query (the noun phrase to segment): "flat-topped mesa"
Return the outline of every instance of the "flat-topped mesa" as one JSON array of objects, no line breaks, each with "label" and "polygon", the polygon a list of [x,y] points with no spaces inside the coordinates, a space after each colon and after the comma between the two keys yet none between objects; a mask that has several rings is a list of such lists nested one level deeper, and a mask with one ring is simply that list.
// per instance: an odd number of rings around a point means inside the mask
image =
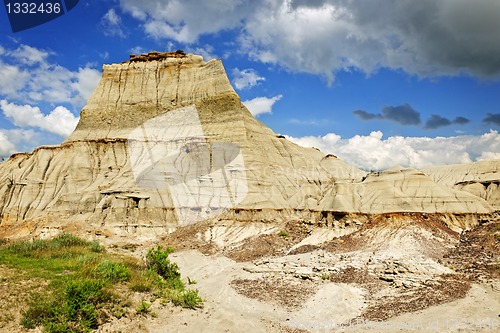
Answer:
[{"label": "flat-topped mesa", "polygon": [[81,230],[107,230],[113,233],[141,233],[145,236],[160,235],[179,227],[202,221],[223,225],[240,224],[245,226],[260,222],[275,223],[296,220],[330,226],[339,230],[367,221],[371,214],[402,212],[434,213],[448,220],[448,224],[459,229],[466,229],[495,212],[489,202],[497,204],[499,162],[486,165],[477,174],[489,173],[489,177],[478,176],[473,179],[458,177],[448,180],[440,176],[442,172],[424,173],[400,168],[368,174],[331,155],[325,155],[317,149],[300,147],[274,132],[252,116],[232,87],[220,60],[204,61],[201,56],[176,52],[151,52],[138,56],[134,55],[124,63],[103,66],[102,78],[81,113],[80,121],[74,133],[62,145],[38,148],[31,154],[20,154],[0,164],[0,235],[23,235],[58,232],[65,226],[73,226]]},{"label": "flat-topped mesa", "polygon": [[126,138],[131,131],[145,121],[163,113],[200,102],[208,98],[229,95],[239,99],[228,79],[224,68],[220,60],[212,60],[205,62],[201,56],[190,54],[185,54],[181,51],[175,52],[152,52],[138,56],[133,55],[130,60],[120,64],[103,65],[102,78],[86,105],[81,112],[80,121],[74,132],[65,142],[88,140]]}]

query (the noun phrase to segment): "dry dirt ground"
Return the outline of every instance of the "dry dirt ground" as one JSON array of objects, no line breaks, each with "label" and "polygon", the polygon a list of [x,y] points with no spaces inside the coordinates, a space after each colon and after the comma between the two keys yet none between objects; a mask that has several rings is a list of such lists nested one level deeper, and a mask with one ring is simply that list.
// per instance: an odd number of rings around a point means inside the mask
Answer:
[{"label": "dry dirt ground", "polygon": [[[159,243],[177,248],[170,258],[177,263],[184,278],[197,282],[189,287],[198,289],[205,302],[203,310],[188,310],[160,304],[159,300],[147,299],[153,303],[152,310],[157,317],[132,315],[102,325],[97,332],[245,332],[490,332],[500,332],[500,221],[480,225],[471,231],[458,234],[439,221],[431,217],[407,215],[397,216],[386,214],[370,221],[351,234],[339,237],[331,230],[297,222],[278,225],[257,224],[253,226],[200,224],[183,228],[161,239]],[[18,324],[23,301],[22,290],[44,287],[39,281],[26,281],[19,283],[9,280],[9,269],[0,265],[0,332],[23,332]],[[109,238],[102,242],[119,244],[121,251],[141,257],[152,244],[146,242],[123,247],[128,241]],[[136,295],[137,303],[144,296]]]}]

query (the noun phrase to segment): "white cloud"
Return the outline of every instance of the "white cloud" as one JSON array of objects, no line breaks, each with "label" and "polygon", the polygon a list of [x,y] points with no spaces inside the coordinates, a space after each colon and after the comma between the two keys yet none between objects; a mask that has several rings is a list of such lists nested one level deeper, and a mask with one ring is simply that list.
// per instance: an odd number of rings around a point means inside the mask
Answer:
[{"label": "white cloud", "polygon": [[87,68],[79,68],[78,72],[75,73],[75,79],[73,85],[74,91],[78,92],[78,97],[85,101],[90,97],[101,77],[101,73],[94,69],[86,67]]},{"label": "white cloud", "polygon": [[0,157],[5,157],[10,155],[15,152],[15,147],[14,143],[11,142],[4,131],[0,130]]},{"label": "white cloud", "polygon": [[421,168],[431,165],[441,165],[459,163],[468,163],[479,160],[488,159],[500,159],[500,135],[498,131],[490,130],[491,131],[479,136],[463,136],[430,138],[426,137],[408,137],[394,136],[384,139],[382,131],[375,131],[367,136],[358,135],[345,139],[335,133],[330,133],[324,136],[310,136],[298,138],[288,137],[291,141],[303,146],[318,148],[326,153],[332,153],[349,163],[365,170],[383,170],[396,165],[415,168]]},{"label": "white cloud", "polygon": [[8,96],[16,96],[19,91],[23,89],[30,78],[29,72],[23,70],[19,67],[11,65],[5,64],[0,59],[0,94]]},{"label": "white cloud", "polygon": [[271,113],[273,105],[282,98],[282,95],[278,95],[271,98],[263,97],[257,97],[253,99],[244,101],[242,102],[249,110],[252,114],[252,115],[257,116],[264,113]]},{"label": "white cloud", "polygon": [[20,151],[27,151],[31,149],[37,143],[40,138],[40,133],[34,131],[30,129],[12,129],[8,130],[0,129],[0,160]]},{"label": "white cloud", "polygon": [[123,30],[123,26],[121,18],[116,12],[113,8],[108,10],[108,12],[102,17],[101,22],[101,26],[103,30],[105,35],[110,36],[116,36],[122,38],[127,37]]},{"label": "white cloud", "polygon": [[133,47],[130,51],[131,54],[138,55],[145,53],[146,53],[146,51],[143,47],[139,46],[134,46],[136,47]]},{"label": "white cloud", "polygon": [[220,0],[216,1],[178,0],[120,0],[121,8],[143,23],[146,34],[156,38],[166,38],[185,43],[194,43],[202,34],[215,34],[221,31],[232,29],[237,35],[242,52],[262,62],[277,64],[293,71],[306,72],[324,76],[331,84],[337,71],[356,69],[369,74],[383,67],[400,70],[421,76],[459,75],[463,72],[479,76],[500,76],[500,40],[497,35],[500,30],[500,2],[496,0],[473,1],[465,0],[450,0],[388,1],[384,0],[362,1],[332,0]]},{"label": "white cloud", "polygon": [[120,5],[123,10],[144,23],[145,32],[149,35],[155,38],[167,38],[184,43],[194,43],[200,35],[214,33],[227,29],[234,28],[240,26],[242,21],[253,8],[254,2],[246,0],[225,0],[209,1],[187,0],[121,0]]},{"label": "white cloud", "polygon": [[[186,48],[187,53],[191,53],[195,54],[200,55],[204,58],[205,62],[210,60],[218,58],[217,57],[214,52],[215,50],[213,46],[207,44],[203,47],[189,48],[191,47]],[[174,49],[172,48],[167,48],[172,50]]]},{"label": "white cloud", "polygon": [[62,137],[68,136],[75,128],[79,119],[72,114],[69,110],[62,106],[59,106],[46,115],[41,111],[39,107],[35,107],[28,105],[18,105],[13,103],[9,103],[5,100],[0,100],[0,106],[5,116],[13,122],[16,126],[23,127],[29,127],[38,128],[48,132],[56,134]]},{"label": "white cloud", "polygon": [[49,54],[48,52],[25,45],[21,45],[13,50],[8,50],[1,54],[0,63],[0,97],[23,102],[35,103],[40,101],[52,103],[70,103],[79,108],[83,106],[91,92],[97,84],[100,78],[100,71],[89,67],[81,68],[77,71],[72,71],[55,63],[50,63],[47,58]]},{"label": "white cloud", "polygon": [[236,89],[240,90],[253,87],[253,86],[257,85],[259,81],[265,81],[265,78],[258,75],[258,74],[255,70],[250,68],[242,70],[237,69],[239,68],[234,68],[232,72],[233,78],[233,82]]},{"label": "white cloud", "polygon": [[49,55],[47,51],[39,49],[26,45],[20,45],[17,49],[7,52],[7,55],[12,58],[15,58],[19,63],[29,65],[33,65],[39,63],[44,63]]}]

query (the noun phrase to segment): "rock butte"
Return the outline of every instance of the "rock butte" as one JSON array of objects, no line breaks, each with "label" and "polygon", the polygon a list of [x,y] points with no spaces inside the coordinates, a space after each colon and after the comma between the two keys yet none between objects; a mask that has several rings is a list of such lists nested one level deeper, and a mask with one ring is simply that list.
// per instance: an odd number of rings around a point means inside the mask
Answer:
[{"label": "rock butte", "polygon": [[122,64],[104,65],[101,80],[81,113],[79,124],[73,133],[61,145],[40,147],[30,154],[16,154],[0,165],[0,234],[4,237],[21,237],[31,235],[50,235],[67,229],[98,233],[126,234],[133,233],[147,237],[163,234],[185,225],[205,221],[222,225],[226,223],[281,222],[294,219],[336,228],[362,223],[372,214],[407,212],[439,215],[453,229],[468,228],[479,221],[497,216],[500,205],[500,161],[484,161],[468,165],[433,167],[421,171],[402,168],[394,168],[383,172],[367,173],[319,150],[301,147],[274,133],[250,114],[232,87],[220,60],[204,61],[202,57],[181,52],[152,52],[131,58]]}]

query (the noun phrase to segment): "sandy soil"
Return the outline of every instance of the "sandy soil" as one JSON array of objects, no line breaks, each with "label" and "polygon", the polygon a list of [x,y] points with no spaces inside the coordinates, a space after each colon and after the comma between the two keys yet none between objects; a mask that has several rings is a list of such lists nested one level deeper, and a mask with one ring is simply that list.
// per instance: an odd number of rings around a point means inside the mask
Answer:
[{"label": "sandy soil", "polygon": [[[179,249],[170,256],[177,263],[185,280],[197,281],[189,288],[198,289],[205,302],[203,309],[188,310],[161,303],[150,296],[138,294],[133,297],[136,304],[143,299],[153,303],[151,310],[156,314],[143,316],[130,312],[128,316],[104,324],[96,331],[100,333],[165,332],[268,332],[275,333],[339,332],[500,332],[500,221],[479,226],[470,232],[459,234],[447,228],[439,221],[418,221],[401,219],[396,221],[379,220],[369,223],[350,235],[336,235],[327,229],[316,229],[298,222],[277,226],[257,225],[247,230],[238,225],[212,227],[203,225],[198,228],[191,226],[184,233],[181,229],[159,241]],[[0,332],[24,332],[18,324],[22,300],[17,296],[7,268],[0,266],[0,311]],[[153,243],[121,244],[117,250],[141,257]],[[32,287],[41,288],[39,283],[31,281]],[[27,288],[31,286],[19,284],[20,288]]]}]

